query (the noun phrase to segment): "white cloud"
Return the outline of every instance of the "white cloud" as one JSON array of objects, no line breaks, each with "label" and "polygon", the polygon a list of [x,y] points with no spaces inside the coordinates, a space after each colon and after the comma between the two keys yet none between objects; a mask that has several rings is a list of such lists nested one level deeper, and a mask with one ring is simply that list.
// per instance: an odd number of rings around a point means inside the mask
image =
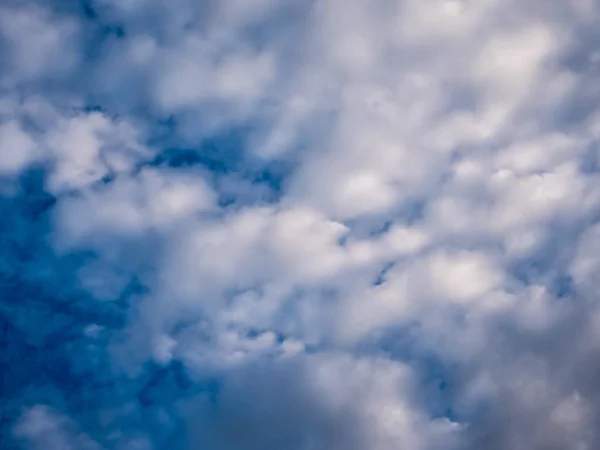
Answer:
[{"label": "white cloud", "polygon": [[0,125],[0,172],[4,174],[18,174],[39,156],[37,152],[36,142],[24,131],[18,122],[13,120]]},{"label": "white cloud", "polygon": [[139,160],[149,153],[138,142],[137,130],[126,122],[114,122],[99,112],[76,116],[60,120],[56,127],[49,132],[47,139],[54,157],[54,169],[49,181],[49,187],[52,192],[83,188],[94,182],[98,181],[109,174],[130,171]]},{"label": "white cloud", "polygon": [[6,88],[21,81],[36,81],[40,78],[50,77],[67,73],[76,67],[79,58],[77,36],[79,31],[77,22],[69,19],[56,18],[46,9],[32,5],[23,5],[19,8],[11,7],[7,4],[0,11],[0,36],[5,40],[2,44],[6,52],[8,67],[0,81]]},{"label": "white cloud", "polygon": [[[154,1],[104,2],[96,12],[105,22],[120,24],[124,36],[100,42],[97,59],[77,67],[82,21],[38,8],[6,8],[0,26],[10,58],[3,86],[24,86],[24,92],[0,93],[0,173],[14,179],[35,162],[43,166],[45,189],[57,199],[47,237],[56,258],[72,258],[74,285],[105,306],[119,308],[133,280],[142,285],[106,351],[134,380],[151,360],[166,373],[181,362],[195,384],[210,376],[221,381],[216,410],[200,396],[173,408],[185,416],[192,440],[183,445],[225,449],[244,448],[427,450],[439,449],[597,448],[593,426],[600,414],[594,376],[599,347],[600,311],[595,304],[600,284],[598,151],[597,96],[588,18],[599,12],[592,2],[404,1],[329,0],[282,6],[269,0],[169,3]],[[225,129],[239,134],[215,151],[219,169],[157,165],[150,161],[162,145],[204,154],[204,138]],[[48,409],[33,409],[15,433],[34,443],[42,435],[69,449],[75,432]],[[39,82],[88,72],[101,93],[77,86],[71,96],[44,92]],[[291,169],[279,187],[249,187],[273,191],[268,203],[240,191],[274,174],[278,164]],[[148,447],[159,431],[145,429],[139,445]],[[88,98],[98,99],[103,112],[82,109]],[[223,197],[233,191],[233,203],[224,207]]]},{"label": "white cloud", "polygon": [[[131,239],[140,242],[155,230],[164,232],[180,225],[182,221],[188,220],[190,216],[211,210],[214,206],[215,196],[201,174],[192,173],[184,174],[165,170],[145,168],[136,176],[124,175],[107,185],[86,192],[80,197],[65,197],[57,212],[56,219],[61,232],[56,239],[58,247],[66,247],[91,244],[103,246],[112,239]],[[105,251],[111,251],[106,246]]]},{"label": "white cloud", "polygon": [[101,449],[100,447],[87,436],[77,432],[76,427],[69,419],[61,416],[43,405],[36,405],[25,413],[16,426],[15,431],[16,436],[25,441],[30,449],[35,450],[41,449],[56,450],[80,449],[91,450]]}]

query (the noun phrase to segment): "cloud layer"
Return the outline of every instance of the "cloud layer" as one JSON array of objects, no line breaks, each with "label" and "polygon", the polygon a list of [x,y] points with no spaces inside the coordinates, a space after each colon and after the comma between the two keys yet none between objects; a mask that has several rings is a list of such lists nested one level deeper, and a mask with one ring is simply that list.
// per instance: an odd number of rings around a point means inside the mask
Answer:
[{"label": "cloud layer", "polygon": [[592,0],[480,0],[332,0],[279,2],[274,0],[76,0],[65,2],[8,0],[0,6],[0,142],[0,446],[4,449],[149,449],[436,450],[599,449],[598,361],[600,354],[600,101],[599,5]]}]

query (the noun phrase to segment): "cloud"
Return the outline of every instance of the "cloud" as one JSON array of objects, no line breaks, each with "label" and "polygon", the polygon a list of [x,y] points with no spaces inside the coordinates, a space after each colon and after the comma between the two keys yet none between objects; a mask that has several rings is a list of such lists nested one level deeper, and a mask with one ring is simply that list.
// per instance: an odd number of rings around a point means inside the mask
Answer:
[{"label": "cloud", "polygon": [[76,432],[64,431],[70,426],[68,419],[63,418],[44,407],[39,406],[31,409],[22,417],[15,430],[15,434],[20,437],[24,437],[29,443],[32,449],[43,448],[76,448],[95,449],[99,447],[86,436],[75,434]]},{"label": "cloud", "polygon": [[8,2],[2,9],[2,19],[0,23],[0,34],[7,59],[3,70],[4,74],[1,81],[4,89],[12,87],[20,82],[33,83],[63,75],[75,68],[79,61],[78,37],[79,31],[79,24],[76,20],[66,17],[57,17],[47,10],[34,4],[22,4],[18,6],[11,6],[12,2]]},{"label": "cloud", "polygon": [[321,2],[105,0],[59,4],[35,0],[3,4],[0,16],[0,120],[0,346],[7,349],[0,358],[0,444],[3,448],[178,449],[397,449],[597,449],[599,409],[596,377],[600,335],[598,225],[600,211],[597,19],[600,10],[593,2],[424,0],[325,0]]},{"label": "cloud", "polygon": [[23,130],[18,122],[14,121],[10,121],[3,124],[0,130],[0,147],[2,151],[0,166],[0,170],[6,174],[18,174],[29,164],[35,159],[36,147],[35,141]]},{"label": "cloud", "polygon": [[[220,449],[236,448],[242,445],[251,448],[274,448],[283,445],[293,448],[364,448],[367,444],[379,448],[388,448],[392,445],[414,448],[433,448],[443,442],[452,447],[457,430],[456,426],[444,420],[431,422],[415,413],[411,404],[411,374],[407,368],[389,361],[368,358],[354,359],[345,355],[326,354],[291,363],[277,364],[266,372],[255,366],[237,373],[222,393],[222,405],[215,413],[209,410],[203,413],[209,416],[201,420],[207,429],[199,428],[197,435],[192,437],[192,446],[209,446]],[[287,410],[290,404],[296,405],[292,411]]]}]

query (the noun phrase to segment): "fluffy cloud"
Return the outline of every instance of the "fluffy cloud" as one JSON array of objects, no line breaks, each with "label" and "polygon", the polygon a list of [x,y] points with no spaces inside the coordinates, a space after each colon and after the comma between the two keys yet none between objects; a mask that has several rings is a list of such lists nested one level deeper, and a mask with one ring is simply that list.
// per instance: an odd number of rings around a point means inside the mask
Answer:
[{"label": "fluffy cloud", "polygon": [[4,63],[2,86],[5,89],[21,82],[29,82],[34,83],[65,74],[75,69],[79,59],[78,42],[79,23],[75,18],[55,16],[52,12],[47,9],[34,4],[10,5],[16,2],[8,2],[2,8],[0,27],[1,45],[7,57]]},{"label": "fluffy cloud", "polygon": [[595,449],[600,441],[594,426],[600,417],[595,361],[600,350],[599,155],[597,20],[600,10],[593,1],[483,1],[443,0],[279,2],[271,1],[108,0],[64,3],[9,1],[0,12],[0,110],[0,344],[7,349],[0,358],[0,444],[3,448],[178,449],[408,449]]},{"label": "fluffy cloud", "polygon": [[27,167],[35,158],[36,148],[36,143],[22,128],[18,122],[14,121],[8,121],[3,124],[0,130],[0,147],[2,151],[0,163],[0,169],[5,175],[17,174]]}]

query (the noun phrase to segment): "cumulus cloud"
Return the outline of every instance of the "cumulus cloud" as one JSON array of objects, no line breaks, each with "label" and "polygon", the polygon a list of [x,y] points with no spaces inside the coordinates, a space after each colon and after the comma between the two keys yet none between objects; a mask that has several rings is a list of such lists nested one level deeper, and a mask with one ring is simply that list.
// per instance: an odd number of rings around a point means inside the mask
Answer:
[{"label": "cumulus cloud", "polygon": [[2,7],[2,17],[0,24],[3,51],[7,57],[4,63],[2,86],[5,89],[16,83],[25,82],[35,83],[67,73],[77,65],[79,56],[78,41],[79,22],[75,18],[55,16],[50,10],[34,4],[23,4],[11,5],[15,2],[9,2]]},{"label": "cumulus cloud", "polygon": [[2,150],[2,159],[0,163],[0,170],[7,175],[16,174],[20,173],[29,164],[35,159],[36,147],[36,143],[22,128],[18,122],[14,121],[9,121],[4,123],[0,131],[0,147]]},{"label": "cumulus cloud", "polygon": [[600,11],[594,1],[324,0],[316,2],[152,0],[57,2],[30,0],[2,4],[0,11],[0,135],[0,346],[0,447],[9,449],[271,449],[440,450],[595,449],[600,441],[595,425],[600,417],[596,362],[600,348],[600,227],[600,209],[597,21]]}]

